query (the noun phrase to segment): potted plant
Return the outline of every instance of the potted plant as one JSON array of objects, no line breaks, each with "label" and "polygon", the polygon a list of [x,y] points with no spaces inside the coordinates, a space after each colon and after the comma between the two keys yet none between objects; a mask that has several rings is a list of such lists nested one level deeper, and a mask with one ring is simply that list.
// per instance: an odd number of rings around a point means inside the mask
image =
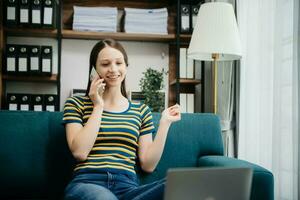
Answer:
[{"label": "potted plant", "polygon": [[164,96],[164,92],[159,91],[163,88],[163,80],[164,76],[163,75],[165,74],[164,69],[160,72],[160,71],[149,68],[144,73],[143,71],[144,76],[140,81],[140,86],[143,96],[144,94],[145,100],[145,104],[147,104],[153,112],[161,112],[164,108],[165,101]]}]

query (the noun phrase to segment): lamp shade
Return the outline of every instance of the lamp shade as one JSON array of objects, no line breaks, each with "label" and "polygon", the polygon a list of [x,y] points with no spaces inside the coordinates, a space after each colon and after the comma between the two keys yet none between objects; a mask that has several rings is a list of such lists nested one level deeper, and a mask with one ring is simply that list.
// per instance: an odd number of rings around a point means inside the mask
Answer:
[{"label": "lamp shade", "polygon": [[237,60],[241,58],[241,45],[239,33],[235,16],[233,8],[231,4],[222,2],[213,2],[207,3],[201,5],[197,18],[197,20],[188,49],[188,57],[197,60],[204,60],[208,61],[212,60],[212,54],[219,54],[218,60]]}]

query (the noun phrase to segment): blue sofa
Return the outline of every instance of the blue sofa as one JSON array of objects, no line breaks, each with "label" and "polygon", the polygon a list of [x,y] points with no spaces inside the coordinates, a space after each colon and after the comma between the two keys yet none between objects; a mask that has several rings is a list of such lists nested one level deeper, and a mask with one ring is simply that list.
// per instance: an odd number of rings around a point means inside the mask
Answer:
[{"label": "blue sofa", "polygon": [[[67,146],[64,127],[61,123],[62,116],[62,112],[42,112],[0,111],[0,199],[13,199],[17,200],[26,199],[38,200],[47,199],[60,199],[65,186],[71,178],[72,168],[75,163]],[[175,123],[171,126],[162,158],[154,172],[150,174],[146,174],[139,170],[138,174],[142,183],[150,182],[165,177],[167,169],[177,167],[211,167],[215,166],[238,167],[248,167],[253,169],[253,176],[251,196],[252,200],[274,200],[274,190],[273,177],[272,173],[261,167],[248,162],[223,156],[223,146],[220,129],[219,120],[217,116],[210,114],[199,114],[183,114],[180,122]],[[159,121],[160,115],[154,112],[154,120],[156,127]]]}]

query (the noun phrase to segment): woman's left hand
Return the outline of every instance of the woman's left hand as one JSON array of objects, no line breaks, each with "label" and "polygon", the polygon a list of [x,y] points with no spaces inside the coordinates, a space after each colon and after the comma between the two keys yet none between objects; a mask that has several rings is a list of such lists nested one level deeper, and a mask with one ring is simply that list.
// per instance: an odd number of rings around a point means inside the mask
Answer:
[{"label": "woman's left hand", "polygon": [[161,121],[164,122],[172,123],[173,122],[179,121],[181,118],[180,105],[176,104],[164,110],[162,113]]}]

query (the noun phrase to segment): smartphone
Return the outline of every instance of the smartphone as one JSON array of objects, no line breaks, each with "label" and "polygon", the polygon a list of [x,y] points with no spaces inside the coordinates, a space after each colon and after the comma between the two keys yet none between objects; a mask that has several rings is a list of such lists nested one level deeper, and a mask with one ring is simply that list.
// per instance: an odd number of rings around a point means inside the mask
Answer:
[{"label": "smartphone", "polygon": [[92,69],[90,75],[90,81],[92,81],[98,76],[101,78],[97,71],[96,72],[95,67],[92,67]]},{"label": "smartphone", "polygon": [[[91,82],[98,76],[101,80],[101,77],[97,71],[96,71],[95,67],[92,67],[92,69],[90,75],[90,80]],[[106,88],[102,87],[98,89],[100,90],[98,91],[100,95],[102,95],[105,89]],[[103,83],[105,83],[104,81]]]}]

